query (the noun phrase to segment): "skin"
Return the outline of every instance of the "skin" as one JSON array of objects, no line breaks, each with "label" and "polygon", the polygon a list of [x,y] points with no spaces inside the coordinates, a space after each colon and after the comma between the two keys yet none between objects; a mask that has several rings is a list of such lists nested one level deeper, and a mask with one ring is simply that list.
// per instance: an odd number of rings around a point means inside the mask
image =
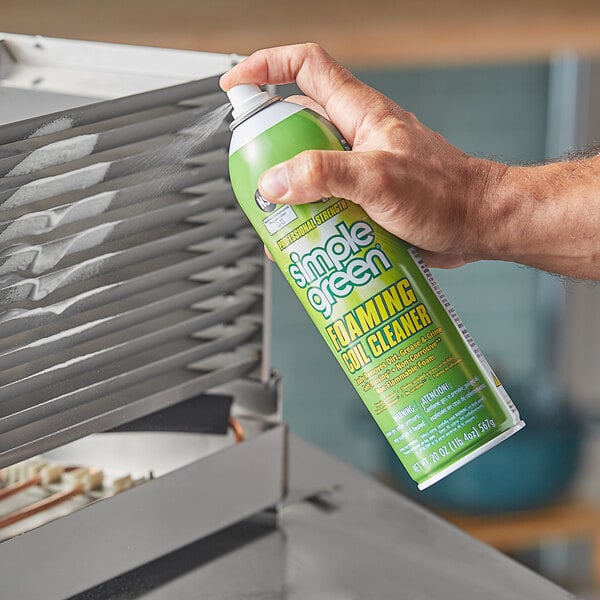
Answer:
[{"label": "skin", "polygon": [[330,119],[353,148],[351,152],[307,151],[263,173],[259,185],[261,193],[271,202],[291,204],[305,203],[327,196],[343,197],[361,205],[370,217],[393,234],[420,248],[427,263],[433,267],[451,268],[482,259],[510,261],[577,278],[600,280],[600,156],[537,166],[517,167],[469,156],[426,127],[414,116],[380,93],[361,82],[317,45],[310,43],[260,50],[244,60],[221,78],[221,87],[226,91],[238,83],[283,84],[295,81],[306,96],[289,99],[310,107]]}]

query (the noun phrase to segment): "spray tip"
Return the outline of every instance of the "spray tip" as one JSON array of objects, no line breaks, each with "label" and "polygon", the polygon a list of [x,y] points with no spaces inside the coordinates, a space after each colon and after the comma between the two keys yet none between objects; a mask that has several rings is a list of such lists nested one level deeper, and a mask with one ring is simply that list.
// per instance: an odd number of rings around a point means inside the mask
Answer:
[{"label": "spray tip", "polygon": [[241,84],[233,87],[226,93],[233,107],[233,118],[237,119],[246,114],[256,109],[270,100],[269,94],[261,89],[260,87],[254,84]]}]

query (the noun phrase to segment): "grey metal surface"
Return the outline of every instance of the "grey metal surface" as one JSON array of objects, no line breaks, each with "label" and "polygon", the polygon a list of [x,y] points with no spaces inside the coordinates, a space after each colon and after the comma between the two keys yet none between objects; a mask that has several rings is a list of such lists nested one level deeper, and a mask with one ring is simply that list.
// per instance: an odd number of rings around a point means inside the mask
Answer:
[{"label": "grey metal surface", "polygon": [[40,100],[42,100],[46,112],[51,113],[68,109],[91,103],[101,99],[93,97],[86,97],[75,94],[63,94],[48,92],[41,92],[34,98],[32,98],[30,91],[18,89],[4,89],[0,95],[0,125],[12,123],[18,120],[26,119],[40,115]]},{"label": "grey metal surface", "polygon": [[278,426],[240,444],[233,446],[106,500],[97,502],[75,513],[0,544],[0,578],[3,598],[14,600],[62,600],[124,572],[195,541],[244,517],[271,506],[282,494],[284,448],[286,433],[284,426]]},{"label": "grey metal surface", "polygon": [[487,546],[474,540],[447,523],[370,478],[292,435],[290,441],[290,472],[292,493],[298,497],[312,494],[316,490],[337,484],[340,489],[305,502],[294,502],[283,509],[277,524],[256,518],[242,523],[78,596],[71,600],[233,600],[387,600],[391,599],[422,600],[567,600],[573,598],[570,594]]},{"label": "grey metal surface", "polygon": [[201,77],[206,78],[220,74],[232,66],[240,57],[233,55],[103,43],[4,33],[0,33],[0,77],[5,87],[55,93],[103,98],[116,98],[187,82]]},{"label": "grey metal surface", "polygon": [[[38,99],[40,116],[0,126],[0,420],[0,467],[99,430],[110,428],[248,375],[269,379],[261,365],[263,284],[262,271],[264,261],[258,239],[235,201],[227,176],[227,149],[230,133],[224,124],[208,138],[198,124],[206,113],[226,102],[214,75],[214,66],[227,63],[225,56],[212,56],[207,62],[211,77],[48,114],[44,112],[45,93],[38,95],[40,86],[27,90],[30,99]],[[135,63],[136,51],[107,45],[86,47],[80,42],[73,45],[10,36],[1,42],[5,64],[0,94],[27,86],[24,72],[47,69],[48,78],[43,87],[49,92],[54,68],[73,69],[73,77],[82,65],[93,63],[90,53],[101,61],[120,57],[152,78],[151,53],[138,49],[145,61]],[[81,51],[77,58],[70,57],[69,49]],[[89,73],[90,81],[101,75]]]},{"label": "grey metal surface", "polygon": [[[56,40],[0,34],[0,106],[11,105],[0,129],[0,467],[54,449],[55,456],[76,463],[87,458],[100,467],[110,453],[91,435],[175,405],[198,414],[205,390],[220,389],[226,428],[230,412],[243,422],[245,443],[233,444],[232,436],[201,436],[190,446],[192,433],[180,433],[177,441],[128,433],[110,433],[113,467],[120,473],[136,453],[162,476],[0,544],[0,598],[62,599],[172,551],[281,501],[286,486],[286,430],[280,423],[279,379],[271,374],[263,331],[265,302],[262,245],[235,202],[227,176],[228,128],[223,126],[207,138],[198,123],[207,112],[225,102],[215,76],[230,67],[231,56]],[[135,453],[129,437],[116,449],[115,436],[138,436]],[[90,105],[95,97],[109,100]]]}]

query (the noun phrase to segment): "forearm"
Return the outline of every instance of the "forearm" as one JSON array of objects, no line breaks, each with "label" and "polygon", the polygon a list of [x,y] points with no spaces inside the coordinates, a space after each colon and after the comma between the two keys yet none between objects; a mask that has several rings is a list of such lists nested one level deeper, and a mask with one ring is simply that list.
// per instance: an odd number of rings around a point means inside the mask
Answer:
[{"label": "forearm", "polygon": [[590,159],[555,163],[532,167],[512,167],[498,166],[492,168],[484,200],[477,216],[480,244],[477,258],[511,261],[543,269],[551,272],[578,278],[600,280],[600,155]]}]

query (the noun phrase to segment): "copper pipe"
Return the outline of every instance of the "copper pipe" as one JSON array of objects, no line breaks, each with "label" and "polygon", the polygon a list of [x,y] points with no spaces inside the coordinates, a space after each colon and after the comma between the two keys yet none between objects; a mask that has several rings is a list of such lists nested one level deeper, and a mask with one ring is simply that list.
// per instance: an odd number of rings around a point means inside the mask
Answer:
[{"label": "copper pipe", "polygon": [[245,438],[245,434],[244,429],[240,422],[234,417],[229,417],[229,425],[234,433],[236,443],[243,442]]},{"label": "copper pipe", "polygon": [[78,484],[71,489],[56,493],[46,498],[32,504],[24,507],[0,519],[0,529],[11,525],[50,508],[84,492],[84,488],[83,484]]},{"label": "copper pipe", "polygon": [[32,486],[41,484],[41,479],[40,475],[35,475],[35,476],[28,478],[20,480],[12,484],[0,489],[0,501],[22,491]]}]

